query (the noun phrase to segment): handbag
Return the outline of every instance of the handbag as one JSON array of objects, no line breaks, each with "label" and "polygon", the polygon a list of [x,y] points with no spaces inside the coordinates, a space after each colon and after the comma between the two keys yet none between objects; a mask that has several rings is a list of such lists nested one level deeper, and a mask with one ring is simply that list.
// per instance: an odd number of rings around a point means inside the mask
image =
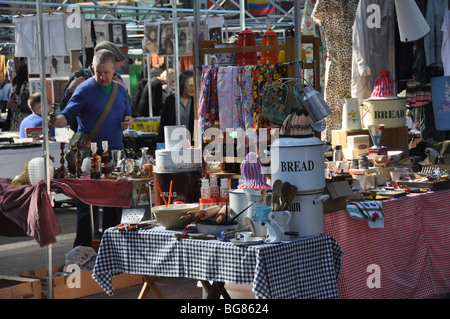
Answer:
[{"label": "handbag", "polygon": [[[83,159],[91,156],[91,142],[96,136],[99,130],[111,109],[117,94],[118,88],[118,82],[112,81],[113,85],[112,92],[109,98],[106,106],[93,128],[89,134],[89,135],[82,133],[74,133],[69,142],[69,149],[68,153],[72,153],[73,154],[75,150],[80,153],[80,160],[82,164]],[[68,162],[71,161],[67,158]]]}]

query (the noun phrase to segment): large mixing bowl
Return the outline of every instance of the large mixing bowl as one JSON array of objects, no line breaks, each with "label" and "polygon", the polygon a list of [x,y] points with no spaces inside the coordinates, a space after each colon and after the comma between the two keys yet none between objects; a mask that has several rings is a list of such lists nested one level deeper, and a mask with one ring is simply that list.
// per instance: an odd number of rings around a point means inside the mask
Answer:
[{"label": "large mixing bowl", "polygon": [[172,204],[167,207],[164,205],[156,206],[152,208],[152,211],[155,215],[158,222],[167,229],[170,230],[178,229],[182,229],[189,223],[179,219],[183,216],[189,211],[194,211],[199,210],[199,204]]}]

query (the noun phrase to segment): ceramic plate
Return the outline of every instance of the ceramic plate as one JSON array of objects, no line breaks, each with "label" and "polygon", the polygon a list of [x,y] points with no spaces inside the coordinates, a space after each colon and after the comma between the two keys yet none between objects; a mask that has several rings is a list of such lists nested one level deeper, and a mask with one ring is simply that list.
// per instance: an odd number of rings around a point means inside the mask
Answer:
[{"label": "ceramic plate", "polygon": [[264,238],[262,237],[251,237],[247,240],[236,240],[236,238],[234,238],[230,239],[230,242],[236,245],[252,245],[259,244],[264,242]]}]

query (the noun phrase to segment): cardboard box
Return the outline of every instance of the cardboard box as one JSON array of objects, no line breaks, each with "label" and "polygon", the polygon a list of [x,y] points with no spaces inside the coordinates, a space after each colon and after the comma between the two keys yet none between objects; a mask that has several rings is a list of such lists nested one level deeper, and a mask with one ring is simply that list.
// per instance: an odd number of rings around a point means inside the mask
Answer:
[{"label": "cardboard box", "polygon": [[[57,277],[53,278],[53,299],[72,299],[79,298],[96,294],[104,293],[104,292],[97,282],[92,279],[92,271],[84,271],[79,273],[80,275],[80,288],[69,288],[66,282],[69,277],[69,275]],[[113,277],[113,285],[114,289],[118,289],[142,284],[142,276],[137,274],[124,274]],[[47,277],[47,269],[45,268],[34,270],[20,273],[20,276],[25,277],[38,279],[41,281],[42,287],[46,289]],[[53,274],[63,271],[64,264],[52,267]]]},{"label": "cardboard box", "polygon": [[369,141],[370,139],[369,135],[350,135],[348,136],[347,137],[347,148],[350,150],[364,150],[367,152],[370,146],[370,142]]},{"label": "cardboard box", "polygon": [[41,281],[37,279],[8,276],[0,275],[0,299],[41,299]]},{"label": "cardboard box", "polygon": [[[384,128],[382,137],[381,138],[381,145],[387,147],[389,151],[403,151],[403,156],[408,156],[409,152],[408,139],[408,126],[401,126],[403,127],[389,128]],[[348,149],[347,140],[348,136],[361,135],[370,135],[367,129],[363,129],[361,130],[332,130],[332,146],[334,149],[336,145],[341,145],[343,149]],[[369,140],[370,146],[374,145],[371,138]]]}]

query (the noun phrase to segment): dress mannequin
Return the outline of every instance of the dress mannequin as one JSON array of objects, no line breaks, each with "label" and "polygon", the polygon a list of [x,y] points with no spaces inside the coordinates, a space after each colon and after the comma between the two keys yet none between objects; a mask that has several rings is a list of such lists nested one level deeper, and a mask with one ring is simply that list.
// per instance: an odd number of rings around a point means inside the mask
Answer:
[{"label": "dress mannequin", "polygon": [[311,16],[316,24],[323,27],[326,39],[328,57],[326,63],[324,98],[332,112],[327,118],[327,126],[326,130],[322,132],[322,138],[331,141],[331,136],[332,130],[337,130],[341,129],[342,119],[342,99],[347,98],[351,96],[352,35],[354,30],[352,29],[359,0],[317,0]]}]

